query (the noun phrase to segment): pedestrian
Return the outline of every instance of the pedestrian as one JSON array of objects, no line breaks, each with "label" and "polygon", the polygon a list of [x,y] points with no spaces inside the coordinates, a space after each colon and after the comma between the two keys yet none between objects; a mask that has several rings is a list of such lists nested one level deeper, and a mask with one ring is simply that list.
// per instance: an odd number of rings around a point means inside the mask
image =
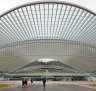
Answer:
[{"label": "pedestrian", "polygon": [[45,88],[46,84],[46,78],[43,78],[43,85]]},{"label": "pedestrian", "polygon": [[33,82],[32,77],[31,79],[31,85]]},{"label": "pedestrian", "polygon": [[25,87],[28,87],[27,80],[26,78],[25,81]]},{"label": "pedestrian", "polygon": [[25,83],[24,78],[22,81],[22,89],[24,87]]}]

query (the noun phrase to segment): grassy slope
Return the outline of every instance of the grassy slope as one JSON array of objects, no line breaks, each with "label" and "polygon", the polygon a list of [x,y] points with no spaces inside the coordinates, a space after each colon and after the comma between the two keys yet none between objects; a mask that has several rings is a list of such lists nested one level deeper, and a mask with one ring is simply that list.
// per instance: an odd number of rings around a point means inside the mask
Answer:
[{"label": "grassy slope", "polygon": [[6,88],[11,86],[7,84],[0,84],[0,88]]},{"label": "grassy slope", "polygon": [[96,87],[96,84],[92,84],[89,86],[93,87]]}]

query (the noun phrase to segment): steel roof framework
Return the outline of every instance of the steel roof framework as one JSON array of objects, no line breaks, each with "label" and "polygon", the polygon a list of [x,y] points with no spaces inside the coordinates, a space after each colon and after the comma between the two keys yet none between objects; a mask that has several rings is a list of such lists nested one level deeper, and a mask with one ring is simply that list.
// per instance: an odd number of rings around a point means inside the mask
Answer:
[{"label": "steel roof framework", "polygon": [[41,3],[36,3],[28,4],[24,6],[18,7],[0,16],[0,29],[1,31],[0,42],[1,40],[0,45],[3,45],[12,43],[22,41],[37,39],[60,39],[85,43],[96,45],[96,14],[95,14],[91,12],[86,9],[81,8],[71,4],[61,3],[61,4],[57,2],[39,2]]},{"label": "steel roof framework", "polygon": [[[39,48],[38,45],[42,46],[43,44],[47,50],[49,54],[48,55],[58,56],[63,57],[64,55],[71,56],[76,55],[78,49],[83,50],[81,53],[77,54],[77,56],[83,56],[92,57],[96,57],[96,14],[89,10],[80,6],[72,4],[73,3],[59,2],[50,2],[46,1],[48,2],[41,2],[31,3],[20,6],[8,11],[0,16],[0,58],[4,57],[21,56],[43,56],[43,54],[32,54],[39,51],[37,51],[38,49],[34,51],[32,53],[32,50],[38,48]],[[50,52],[49,48],[51,47],[54,46],[55,48],[53,51],[55,52],[52,54],[50,54]],[[60,52],[61,51],[67,52],[65,54]],[[0,64],[4,62],[2,61],[0,61]],[[59,45],[58,49],[56,45]],[[61,50],[59,50],[59,46],[61,48]],[[10,64],[9,62],[8,60],[8,64]],[[66,47],[65,48],[65,49],[62,48]],[[29,49],[32,48],[34,48],[33,49]],[[58,53],[56,54],[54,54],[54,53]]]}]

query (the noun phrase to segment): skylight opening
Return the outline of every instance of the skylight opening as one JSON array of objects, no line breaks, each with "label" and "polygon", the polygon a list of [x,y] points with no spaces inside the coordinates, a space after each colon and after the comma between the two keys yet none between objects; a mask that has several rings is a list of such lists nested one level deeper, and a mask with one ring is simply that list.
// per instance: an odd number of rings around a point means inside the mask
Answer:
[{"label": "skylight opening", "polygon": [[43,59],[38,59],[39,62],[47,62],[54,61],[58,61],[56,59],[48,58],[41,58]]}]

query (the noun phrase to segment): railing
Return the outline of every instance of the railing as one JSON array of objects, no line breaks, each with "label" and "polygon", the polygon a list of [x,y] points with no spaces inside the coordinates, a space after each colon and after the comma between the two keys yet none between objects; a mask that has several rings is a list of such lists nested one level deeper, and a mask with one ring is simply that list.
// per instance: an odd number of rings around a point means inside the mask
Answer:
[{"label": "railing", "polygon": [[36,76],[61,76],[66,77],[79,76],[86,77],[90,76],[90,73],[66,73],[52,72],[46,72],[48,73],[44,72],[39,72],[37,73],[6,73],[5,76],[10,77],[21,77],[25,76],[23,77],[27,76],[25,77]]}]

